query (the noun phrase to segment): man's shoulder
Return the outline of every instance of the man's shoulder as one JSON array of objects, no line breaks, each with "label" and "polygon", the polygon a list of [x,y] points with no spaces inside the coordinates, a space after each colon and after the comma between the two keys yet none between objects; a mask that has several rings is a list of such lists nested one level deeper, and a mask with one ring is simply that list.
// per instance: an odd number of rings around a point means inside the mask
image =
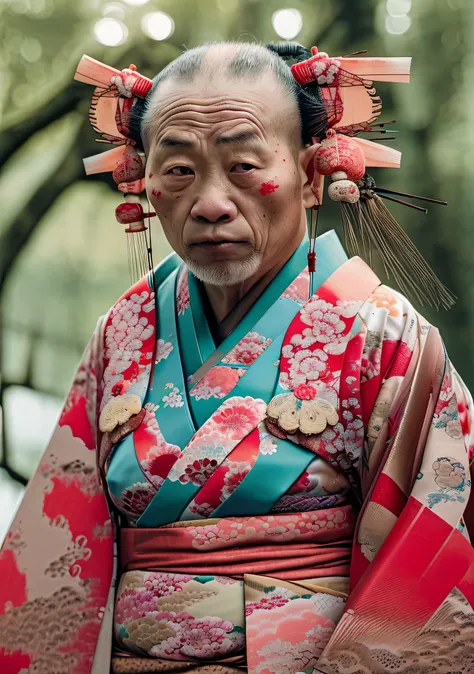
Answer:
[{"label": "man's shoulder", "polygon": [[374,329],[375,326],[384,333],[384,338],[401,339],[403,334],[407,332],[414,334],[427,331],[431,325],[408,298],[400,292],[382,283],[376,288],[360,310],[360,315],[369,330]]}]

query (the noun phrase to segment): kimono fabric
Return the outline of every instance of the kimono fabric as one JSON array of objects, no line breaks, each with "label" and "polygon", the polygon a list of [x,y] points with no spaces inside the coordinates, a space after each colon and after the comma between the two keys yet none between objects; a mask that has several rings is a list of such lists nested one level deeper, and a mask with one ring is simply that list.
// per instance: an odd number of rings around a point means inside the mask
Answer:
[{"label": "kimono fabric", "polygon": [[[316,290],[310,300],[305,241],[230,335],[217,347],[205,318],[198,282],[173,255],[127,292],[99,323],[80,366],[55,433],[26,492],[0,554],[0,671],[9,673],[101,674],[105,672],[248,672],[252,674],[345,673],[474,672],[474,556],[466,525],[471,515],[472,399],[447,357],[438,334],[401,295],[385,287],[358,257],[348,260],[334,232],[317,237]],[[265,412],[273,396],[311,383],[319,397],[337,408],[339,420],[316,436],[285,433]],[[142,411],[117,430],[101,435],[96,422],[101,411],[114,396],[132,392],[142,399]]]}]

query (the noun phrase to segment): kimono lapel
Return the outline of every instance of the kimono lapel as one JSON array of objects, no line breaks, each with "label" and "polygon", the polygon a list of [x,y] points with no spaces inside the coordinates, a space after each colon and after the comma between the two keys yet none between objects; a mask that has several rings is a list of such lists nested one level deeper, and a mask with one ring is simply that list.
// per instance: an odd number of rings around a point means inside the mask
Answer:
[{"label": "kimono lapel", "polygon": [[[358,348],[357,339],[351,341],[357,312],[379,283],[378,277],[358,258],[352,258],[335,271],[296,315],[285,333],[279,367],[280,375],[275,392],[291,389],[309,382],[320,389],[323,396],[328,398],[338,406],[340,420],[337,430],[341,444],[333,443],[336,433],[331,428],[314,438],[305,437],[300,433],[288,436],[273,424],[267,426],[275,431],[276,437],[271,436],[263,423],[259,426],[257,459],[249,472],[225,501],[210,516],[220,517],[232,514],[266,514],[273,505],[291,486],[314,457],[314,452],[339,468],[348,469],[358,457],[349,455],[346,445],[346,426],[349,419],[353,420],[360,403],[355,388],[349,393],[352,409],[346,408],[346,400],[341,396],[343,363],[345,359],[349,359],[349,373],[353,347]],[[320,361],[325,365],[324,371],[320,366]]]},{"label": "kimono lapel", "polygon": [[[256,396],[234,395],[241,387],[233,387],[233,395],[225,400],[201,426],[200,430],[187,445],[148,506],[137,522],[138,526],[159,526],[180,519],[193,517],[190,505],[200,490],[212,477],[218,468],[246,437],[253,433],[252,438],[258,448],[265,435],[263,427],[259,426],[265,418],[266,404],[273,392],[273,387],[266,381],[265,399]],[[334,357],[330,359],[330,364],[336,370],[333,374],[333,392],[337,400],[340,369],[357,311],[380,281],[358,258],[353,258],[333,273],[310,302],[306,303],[293,319],[289,329],[283,324],[281,332],[285,344],[289,344],[302,324],[306,330],[305,307],[316,301],[326,303],[326,310],[337,305],[344,319],[339,316],[340,328],[325,343],[324,338],[312,340],[319,347],[331,351],[330,345],[336,346]],[[276,450],[269,452],[257,452],[258,456],[252,472],[256,471],[248,481],[244,479],[229,500],[229,509],[235,498],[246,513],[253,501],[244,485],[253,484],[255,476],[264,477],[271,473],[274,477],[272,484],[265,482],[265,508],[270,507],[293,482],[314,456],[311,451],[294,445],[283,436],[276,441]],[[168,314],[165,310],[161,315],[164,320],[168,320]],[[319,327],[324,328],[323,319]]]},{"label": "kimono lapel", "polygon": [[[198,427],[204,423],[225,399],[232,395],[251,395],[269,401],[279,369],[273,365],[279,360],[281,344],[288,325],[308,298],[309,278],[306,267],[307,242],[303,241],[292,257],[241,322],[210,357],[213,363],[204,376],[196,377],[196,372],[186,374],[192,378],[189,394],[189,402],[192,414]],[[317,239],[318,263],[314,287],[319,287],[337,268],[346,262],[347,257],[335,233],[331,230]],[[190,293],[191,300],[190,309],[193,310],[192,297]],[[202,353],[208,352],[203,348]]]}]

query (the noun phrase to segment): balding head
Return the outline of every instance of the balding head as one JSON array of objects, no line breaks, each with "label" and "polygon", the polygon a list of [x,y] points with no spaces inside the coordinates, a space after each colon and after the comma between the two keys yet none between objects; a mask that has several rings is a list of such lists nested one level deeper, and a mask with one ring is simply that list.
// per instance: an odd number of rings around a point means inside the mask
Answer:
[{"label": "balding head", "polygon": [[169,82],[181,83],[183,90],[187,89],[186,85],[193,83],[203,91],[207,91],[211,94],[217,90],[227,90],[228,98],[232,101],[232,92],[237,82],[248,83],[252,88],[263,81],[270,82],[278,97],[278,105],[273,107],[272,112],[278,125],[288,134],[296,151],[300,150],[302,137],[301,122],[297,99],[297,86],[289,68],[279,56],[262,45],[230,42],[204,45],[185,52],[166,67],[154,80],[153,87],[147,98],[147,102],[140,123],[140,131],[143,144],[146,149],[153,134],[156,120],[160,112],[160,102],[163,95],[169,88],[164,83]]}]

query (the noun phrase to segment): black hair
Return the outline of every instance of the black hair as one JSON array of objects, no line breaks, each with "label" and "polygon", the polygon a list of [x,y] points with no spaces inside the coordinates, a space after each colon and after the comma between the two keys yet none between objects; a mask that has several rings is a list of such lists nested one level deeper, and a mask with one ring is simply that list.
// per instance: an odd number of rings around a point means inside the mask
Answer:
[{"label": "black hair", "polygon": [[289,97],[296,102],[299,112],[302,144],[312,143],[312,137],[322,137],[327,130],[328,120],[320,89],[315,81],[303,86],[299,85],[294,78],[287,61],[299,62],[311,58],[311,51],[297,43],[280,43],[263,45],[259,44],[223,42],[203,45],[185,52],[165,67],[153,80],[153,85],[145,99],[136,99],[131,111],[130,124],[131,137],[139,147],[143,147],[142,137],[146,130],[147,112],[155,91],[161,82],[173,78],[191,82],[202,69],[204,57],[212,44],[235,45],[240,47],[237,54],[228,65],[227,74],[238,79],[258,76],[267,69],[271,70]]}]

